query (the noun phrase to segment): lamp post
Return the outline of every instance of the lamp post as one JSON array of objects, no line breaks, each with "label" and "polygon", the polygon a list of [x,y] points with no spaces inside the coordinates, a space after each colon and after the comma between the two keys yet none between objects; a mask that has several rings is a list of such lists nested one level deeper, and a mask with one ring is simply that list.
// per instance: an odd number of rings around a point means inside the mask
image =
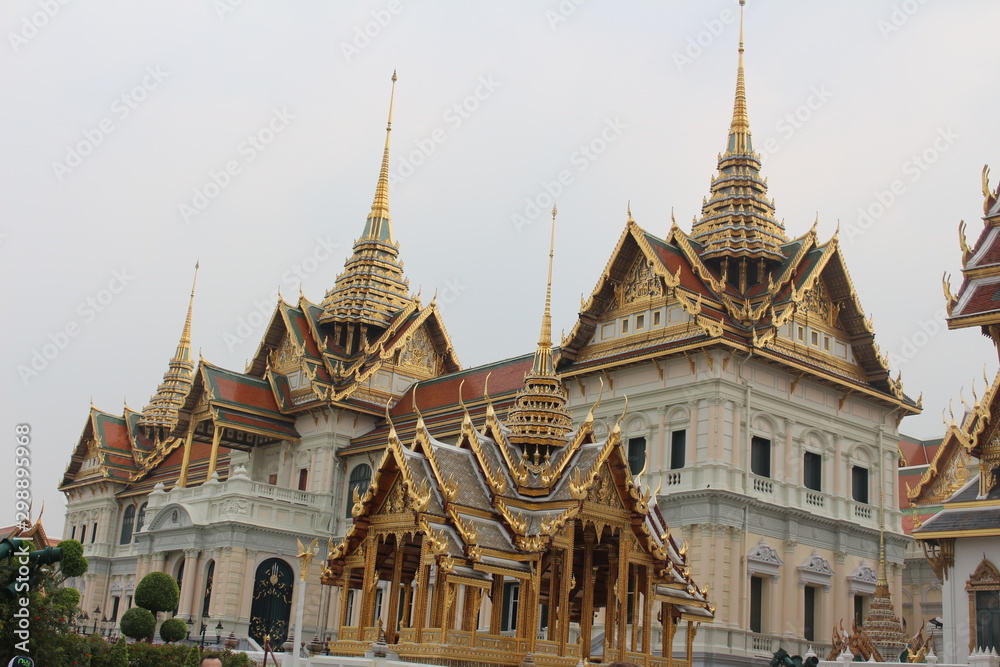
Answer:
[{"label": "lamp post", "polygon": [[221,635],[224,629],[220,620],[215,627],[215,631],[216,637],[215,645],[221,644]]},{"label": "lamp post", "polygon": [[101,622],[102,636],[108,637],[108,620],[106,616],[102,616]]},{"label": "lamp post", "polygon": [[89,614],[85,611],[80,614],[79,619],[80,623],[78,627],[78,633],[82,635],[82,634],[86,634],[86,626],[89,619]]},{"label": "lamp post", "polygon": [[94,623],[93,628],[91,634],[96,634],[97,630],[98,617],[101,615],[101,610],[99,605],[93,610],[94,618]]}]

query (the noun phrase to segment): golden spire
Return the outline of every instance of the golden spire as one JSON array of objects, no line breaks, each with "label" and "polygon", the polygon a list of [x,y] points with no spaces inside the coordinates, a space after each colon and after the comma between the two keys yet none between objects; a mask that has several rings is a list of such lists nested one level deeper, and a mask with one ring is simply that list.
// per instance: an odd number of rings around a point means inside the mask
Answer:
[{"label": "golden spire", "polygon": [[[403,267],[398,257],[398,245],[394,240],[389,209],[389,150],[396,77],[395,70],[392,76],[392,83],[384,149],[379,177],[371,210],[367,217],[362,236],[355,241],[352,255],[345,263],[345,270],[337,277],[334,287],[328,291],[322,303],[323,311],[320,322],[337,321],[375,327],[380,331],[387,328],[395,315],[412,303],[408,282],[403,273]],[[361,338],[358,334],[352,339],[356,348]],[[347,350],[348,355],[355,353],[357,349]]]},{"label": "golden spire", "polygon": [[533,366],[533,372],[538,375],[552,375],[554,371],[552,359],[551,320],[551,294],[554,248],[554,238],[557,209],[555,205],[552,210],[552,221],[551,228],[546,293],[540,336]]},{"label": "golden spire", "polygon": [[176,424],[179,410],[193,384],[194,366],[191,356],[191,329],[193,306],[200,263],[196,262],[195,272],[184,325],[175,353],[171,360],[161,383],[145,408],[138,422],[140,426],[170,429]]},{"label": "golden spire", "polygon": [[375,195],[363,237],[391,242],[393,241],[389,208],[388,188],[389,184],[389,163],[390,139],[394,98],[394,90],[397,77],[395,69],[391,79],[392,83],[390,101],[386,131],[385,143],[380,172]]},{"label": "golden spire", "polygon": [[767,182],[760,174],[761,158],[754,152],[748,115],[744,65],[744,12],[745,0],[740,0],[740,29],[736,93],[726,149],[719,157],[718,172],[712,181],[710,196],[703,202],[701,218],[695,222],[690,236],[702,246],[701,259],[737,259],[742,261],[762,259],[773,263],[785,261],[781,246],[788,241],[782,224],[774,218],[774,204],[767,196]]},{"label": "golden spire", "polygon": [[880,490],[879,562],[876,587],[869,611],[863,625],[863,631],[875,646],[884,662],[895,662],[906,646],[908,638],[899,619],[894,612],[888,581],[885,551],[884,490]]},{"label": "golden spire", "polygon": [[546,294],[540,338],[536,349],[532,371],[527,374],[524,387],[518,392],[506,423],[511,431],[509,441],[525,448],[530,446],[560,447],[566,445],[566,436],[572,429],[572,422],[566,407],[568,400],[566,391],[554,370],[551,334],[551,289],[554,252],[554,238],[557,209],[553,206]]},{"label": "golden spire", "polygon": [[747,106],[744,67],[744,12],[745,0],[740,0],[740,33],[738,51],[738,65],[737,82],[733,116],[731,124],[728,152],[733,153],[753,153]]}]

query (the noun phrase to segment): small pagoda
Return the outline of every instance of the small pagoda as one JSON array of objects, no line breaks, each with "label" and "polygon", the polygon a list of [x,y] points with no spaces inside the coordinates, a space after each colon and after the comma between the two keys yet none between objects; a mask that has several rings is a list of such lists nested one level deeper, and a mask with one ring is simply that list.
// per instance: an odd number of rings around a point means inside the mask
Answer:
[{"label": "small pagoda", "polygon": [[548,282],[541,334],[532,367],[506,419],[500,419],[487,399],[485,423],[476,426],[465,407],[460,386],[455,401],[464,412],[460,435],[453,444],[435,439],[415,406],[416,433],[407,447],[400,439],[386,409],[389,441],[368,490],[354,494],[353,525],[337,546],[331,544],[321,583],[341,587],[338,637],[328,648],[336,655],[361,655],[382,637],[402,660],[448,665],[519,665],[525,663],[574,667],[584,660],[595,664],[625,661],[645,666],[689,665],[697,625],[714,620],[714,607],[690,576],[686,545],[673,537],[656,504],[654,495],[631,473],[618,424],[603,438],[595,435],[593,411],[575,429],[568,411],[566,389],[554,371],[550,313],[552,254],[550,246]]}]

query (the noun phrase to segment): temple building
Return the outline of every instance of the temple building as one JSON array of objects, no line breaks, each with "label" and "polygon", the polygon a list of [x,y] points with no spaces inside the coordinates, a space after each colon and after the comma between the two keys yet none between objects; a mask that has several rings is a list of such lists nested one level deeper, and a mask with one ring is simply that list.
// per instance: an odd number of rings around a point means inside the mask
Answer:
[{"label": "temple building", "polygon": [[[1000,416],[1000,373],[990,382],[984,377],[987,388],[958,423],[954,418],[926,472],[908,494],[913,504],[928,511],[913,530],[942,584],[944,662],[965,662],[971,653],[980,649],[1000,650],[1000,483]],[[984,169],[982,182],[984,198],[984,227],[972,248],[966,242],[964,221],[959,228],[964,279],[958,294],[952,295],[947,277],[944,282],[949,330],[975,326],[1000,347],[1000,313],[995,300],[1000,274],[1000,189],[991,193],[988,182],[988,169]]]},{"label": "temple building", "polygon": [[303,639],[332,640],[340,652],[355,653],[381,636],[414,660],[459,661],[506,650],[554,666],[585,658],[659,664],[666,658],[702,665],[749,665],[783,647],[791,654],[829,651],[833,625],[868,615],[880,583],[875,570],[884,544],[884,586],[898,602],[908,537],[902,533],[897,470],[900,419],[921,409],[892,375],[847,270],[836,235],[822,241],[816,223],[785,224],[776,214],[750,133],[741,23],[734,107],[726,142],[700,215],[687,231],[675,222],[664,239],[645,230],[627,210],[621,236],[563,340],[543,339],[533,353],[462,370],[437,307],[410,294],[388,208],[389,123],[374,202],[352,254],[322,301],[280,302],[246,371],[230,371],[190,355],[190,317],[162,384],[146,409],[113,414],[92,407],[61,486],[69,501],[65,534],[84,541],[91,567],[81,584],[84,608],[126,609],[136,580],[156,569],[181,579],[180,617],[221,622],[225,633],[285,640],[292,616],[296,541],[328,543],[329,552],[311,562],[305,591]]}]

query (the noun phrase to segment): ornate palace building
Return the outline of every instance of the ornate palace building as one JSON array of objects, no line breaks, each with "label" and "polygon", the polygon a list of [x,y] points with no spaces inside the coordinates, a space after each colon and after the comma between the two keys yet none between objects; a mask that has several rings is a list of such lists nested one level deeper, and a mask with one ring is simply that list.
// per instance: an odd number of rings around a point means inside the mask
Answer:
[{"label": "ornate palace building", "polygon": [[[914,505],[926,510],[914,531],[942,584],[944,661],[963,663],[976,648],[1000,649],[1000,519],[1000,390],[1000,373],[985,389],[959,423],[953,421],[927,470],[908,494]],[[988,169],[983,170],[984,226],[973,248],[966,243],[964,222],[959,226],[964,280],[957,295],[952,296],[947,278],[944,283],[950,329],[978,326],[996,345],[1000,345],[1000,310],[995,303],[1000,276],[1000,189],[991,193],[988,183]]]},{"label": "ornate palace building", "polygon": [[[337,652],[356,653],[383,631],[402,653],[421,660],[456,661],[507,649],[552,665],[620,658],[656,665],[663,652],[703,665],[746,665],[782,647],[790,653],[827,652],[834,624],[867,614],[878,583],[872,574],[879,558],[879,497],[884,495],[886,587],[898,601],[907,537],[901,533],[897,468],[900,419],[920,410],[890,373],[844,263],[837,237],[821,241],[815,224],[789,236],[775,212],[749,128],[741,32],[732,124],[701,214],[687,231],[675,223],[664,239],[645,231],[629,212],[621,235],[570,333],[552,349],[544,335],[537,352],[462,371],[436,305],[410,295],[388,210],[388,135],[375,200],[352,254],[322,301],[279,302],[256,355],[243,373],[190,357],[190,316],[163,382],[145,410],[111,414],[92,408],[61,485],[69,500],[65,534],[84,541],[92,567],[81,584],[84,608],[125,609],[138,577],[161,569],[181,579],[180,617],[211,618],[239,636],[285,638],[292,615],[296,540],[327,542],[331,553],[311,562],[305,593],[305,639],[330,637]],[[434,656],[419,653],[429,642],[438,645]]]}]

